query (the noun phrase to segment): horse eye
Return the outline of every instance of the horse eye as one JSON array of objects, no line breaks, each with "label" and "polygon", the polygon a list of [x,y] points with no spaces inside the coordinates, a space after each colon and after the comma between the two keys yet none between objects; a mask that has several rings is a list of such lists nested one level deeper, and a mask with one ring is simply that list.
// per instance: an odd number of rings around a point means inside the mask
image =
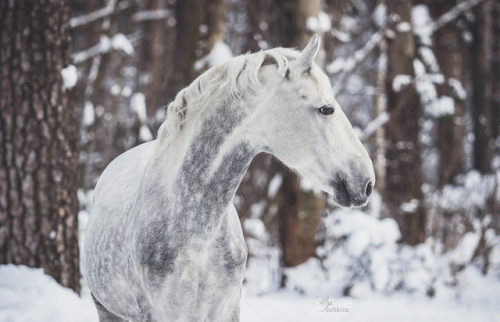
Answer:
[{"label": "horse eye", "polygon": [[330,115],[334,113],[334,107],[330,106],[325,106],[327,105],[323,106],[319,108],[319,112],[324,115]]}]

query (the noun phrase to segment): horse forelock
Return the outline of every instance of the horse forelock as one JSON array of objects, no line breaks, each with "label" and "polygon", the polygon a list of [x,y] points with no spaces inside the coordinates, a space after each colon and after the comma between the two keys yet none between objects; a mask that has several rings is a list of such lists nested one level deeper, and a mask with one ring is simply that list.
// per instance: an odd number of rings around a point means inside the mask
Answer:
[{"label": "horse forelock", "polygon": [[241,97],[242,93],[252,92],[256,94],[261,85],[259,78],[259,71],[262,66],[271,64],[276,65],[278,72],[284,76],[287,74],[289,62],[298,58],[301,53],[293,49],[285,48],[276,48],[251,54],[240,55],[229,60],[225,63],[211,68],[197,78],[187,87],[181,90],[167,108],[167,115],[166,119],[161,126],[158,132],[158,139],[164,143],[174,140],[177,134],[182,128],[183,123],[198,113],[209,96],[216,95],[223,97]]}]

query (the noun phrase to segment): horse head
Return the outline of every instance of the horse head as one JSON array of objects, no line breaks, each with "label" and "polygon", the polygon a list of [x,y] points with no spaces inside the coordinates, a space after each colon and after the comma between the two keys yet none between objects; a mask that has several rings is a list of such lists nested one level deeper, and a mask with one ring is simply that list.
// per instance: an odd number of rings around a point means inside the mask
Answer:
[{"label": "horse head", "polygon": [[320,47],[320,38],[315,34],[304,49],[280,71],[272,64],[264,64],[259,72],[259,79],[265,89],[257,108],[256,119],[260,143],[264,149],[279,158],[284,164],[293,169],[324,191],[332,195],[335,203],[344,207],[365,205],[372,191],[375,179],[372,163],[367,152],[358,138],[345,114],[334,98],[328,77],[314,62]]}]

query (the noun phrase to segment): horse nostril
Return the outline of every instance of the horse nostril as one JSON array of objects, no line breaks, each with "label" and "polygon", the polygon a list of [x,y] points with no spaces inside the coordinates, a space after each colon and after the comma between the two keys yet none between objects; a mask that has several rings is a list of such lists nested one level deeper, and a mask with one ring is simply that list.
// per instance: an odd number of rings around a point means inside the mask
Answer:
[{"label": "horse nostril", "polygon": [[371,181],[369,181],[366,187],[365,193],[366,197],[369,197],[371,194],[373,189],[373,185]]}]

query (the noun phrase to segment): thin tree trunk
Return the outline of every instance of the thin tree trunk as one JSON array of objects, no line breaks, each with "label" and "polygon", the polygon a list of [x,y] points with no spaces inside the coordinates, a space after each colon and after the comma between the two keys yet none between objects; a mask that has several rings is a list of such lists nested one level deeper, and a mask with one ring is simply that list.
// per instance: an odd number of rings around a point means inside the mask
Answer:
[{"label": "thin tree trunk", "polygon": [[[491,117],[492,131],[492,135],[493,139],[498,139],[500,136],[500,71],[500,49],[500,2],[493,2],[492,19],[493,24],[492,27],[492,43],[492,66],[491,70],[497,72],[493,72],[493,87],[492,108],[491,106],[492,113]],[[500,148],[497,144],[497,149],[500,149]]]},{"label": "thin tree trunk", "polygon": [[[386,128],[386,158],[387,166],[384,199],[387,207],[385,216],[391,216],[396,219],[402,232],[402,240],[409,244],[414,245],[425,241],[425,231],[426,215],[423,202],[423,194],[421,188],[423,182],[419,143],[418,139],[419,131],[418,121],[421,115],[421,108],[418,95],[415,88],[413,62],[415,55],[415,43],[412,31],[399,31],[394,27],[401,22],[408,22],[411,26],[411,13],[413,2],[409,0],[388,2],[388,16],[397,21],[390,21],[394,36],[388,39],[388,66],[386,78],[387,108],[390,118]],[[397,84],[403,74],[413,80],[410,84],[401,83]]]},{"label": "thin tree trunk", "polygon": [[206,24],[208,28],[207,43],[207,48],[209,52],[212,48],[217,41],[223,41],[226,27],[225,24],[226,8],[226,4],[225,0],[212,0],[206,2]]},{"label": "thin tree trunk", "polygon": [[[379,55],[377,62],[376,88],[377,90],[375,98],[375,114],[377,118],[384,113],[386,113],[387,108],[386,103],[386,95],[385,82],[387,71],[387,44],[386,40],[382,40],[378,47]],[[375,147],[373,163],[374,163],[374,168],[377,180],[377,189],[382,192],[385,189],[386,179],[386,164],[387,166],[385,155],[386,151],[385,136],[385,128],[381,126],[376,130],[374,143]]]},{"label": "thin tree trunk", "polygon": [[[144,37],[142,45],[140,48],[140,55],[138,64],[142,73],[146,73],[147,82],[143,90],[146,98],[147,113],[149,118],[154,116],[157,109],[161,106],[167,104],[168,101],[166,85],[168,82],[164,79],[170,69],[172,60],[169,56],[174,53],[167,50],[172,41],[173,27],[169,27],[166,19],[164,20],[155,20],[143,22]],[[147,0],[144,5],[144,9],[153,11],[163,9],[167,9],[163,7],[164,1],[158,0]]]},{"label": "thin tree trunk", "polygon": [[203,10],[205,7],[204,1],[196,0],[184,0],[176,2],[175,12],[176,18],[176,35],[173,67],[174,73],[169,81],[169,95],[175,94],[178,90],[187,86],[193,81],[197,73],[194,69],[194,64],[198,57],[197,52],[200,35],[200,26],[203,20]]},{"label": "thin tree trunk", "polygon": [[308,192],[302,191],[298,178],[291,171],[285,170],[283,174],[282,186],[277,196],[277,213],[279,222],[280,240],[282,248],[282,262],[285,267],[291,267],[300,265],[316,254],[317,243],[315,239],[316,233],[321,219],[320,215],[325,206],[325,200],[321,196],[317,196],[314,192]]},{"label": "thin tree trunk", "polygon": [[474,128],[474,160],[473,165],[475,169],[482,173],[487,173],[491,171],[492,145],[491,107],[492,97],[492,74],[493,72],[491,63],[492,35],[492,21],[491,17],[492,1],[485,1],[473,9],[475,20],[471,27],[473,38],[470,55],[470,67],[472,91],[472,117]]},{"label": "thin tree trunk", "polygon": [[[434,35],[434,51],[442,73],[446,79],[444,85],[438,87],[438,94],[448,96],[454,98],[454,114],[441,117],[437,121],[437,146],[440,154],[439,169],[439,185],[442,186],[453,183],[458,175],[463,173],[464,169],[464,150],[465,122],[464,118],[465,114],[464,98],[454,92],[454,88],[449,85],[458,80],[462,85],[465,84],[465,77],[464,72],[465,68],[464,59],[464,45],[461,41],[461,31],[453,24],[449,24],[436,31]],[[433,18],[436,19],[456,5],[456,0],[449,0],[436,3],[431,7]]]},{"label": "thin tree trunk", "polygon": [[70,61],[69,7],[67,1],[42,0],[34,1],[2,1],[0,12],[0,156],[0,264],[10,263],[41,268],[63,285],[79,292],[80,286],[78,236],[78,204],[76,193],[78,182],[77,121],[76,107],[69,103],[60,72]]}]

